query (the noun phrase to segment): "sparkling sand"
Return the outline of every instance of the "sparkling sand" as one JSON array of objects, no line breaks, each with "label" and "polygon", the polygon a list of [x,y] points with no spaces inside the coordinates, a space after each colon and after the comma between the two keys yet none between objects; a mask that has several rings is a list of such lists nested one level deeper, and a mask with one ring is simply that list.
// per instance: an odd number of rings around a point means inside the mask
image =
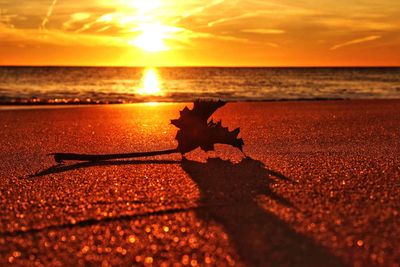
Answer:
[{"label": "sparkling sand", "polygon": [[247,159],[238,150],[220,145],[215,152],[194,151],[183,160],[177,154],[131,160],[90,163],[69,162],[56,167],[49,153],[60,152],[95,153],[118,153],[167,149],[176,147],[174,126],[170,125],[170,119],[177,118],[185,104],[145,104],[13,110],[0,110],[0,267],[11,263],[17,266],[133,266],[234,266],[399,266],[400,222],[400,100],[359,100],[351,101],[230,103],[213,115],[231,129],[240,127]]}]

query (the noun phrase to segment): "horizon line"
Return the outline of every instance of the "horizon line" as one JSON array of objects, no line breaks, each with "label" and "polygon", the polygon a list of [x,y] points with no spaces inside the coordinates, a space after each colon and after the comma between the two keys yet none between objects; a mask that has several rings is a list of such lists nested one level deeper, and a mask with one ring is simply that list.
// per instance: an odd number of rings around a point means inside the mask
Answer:
[{"label": "horizon line", "polygon": [[0,67],[60,67],[71,68],[76,67],[89,68],[91,67],[96,68],[400,68],[400,65],[274,65],[236,65],[238,66],[232,65],[187,65],[183,66],[179,65],[174,66],[170,65],[152,66],[137,65],[139,66],[123,65],[55,65],[51,64],[47,65],[46,64],[40,65],[18,65],[0,64]]}]

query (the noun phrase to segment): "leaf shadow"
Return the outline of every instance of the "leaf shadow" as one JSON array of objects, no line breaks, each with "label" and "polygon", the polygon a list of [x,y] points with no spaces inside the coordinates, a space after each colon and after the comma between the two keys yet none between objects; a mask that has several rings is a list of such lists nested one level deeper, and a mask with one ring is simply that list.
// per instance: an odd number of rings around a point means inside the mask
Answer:
[{"label": "leaf shadow", "polygon": [[[217,158],[211,158],[204,163],[183,159],[182,168],[197,185],[200,191],[199,204],[208,208],[196,211],[197,216],[202,220],[216,222],[223,227],[231,243],[235,247],[240,259],[248,266],[346,266],[343,262],[324,248],[305,236],[294,231],[289,225],[274,214],[260,207],[256,200],[256,196],[263,195],[272,199],[285,207],[294,208],[292,203],[272,191],[270,185],[274,182],[273,177],[286,182],[290,180],[278,172],[266,169],[262,162],[247,157],[237,164]],[[225,206],[211,205],[211,203],[231,203]]]},{"label": "leaf shadow", "polygon": [[[196,184],[200,192],[200,197],[198,205],[202,209],[193,209],[200,220],[216,222],[223,227],[229,239],[236,249],[241,260],[248,266],[346,266],[343,262],[324,248],[305,236],[294,231],[288,224],[272,213],[260,207],[256,200],[257,196],[264,195],[285,207],[295,209],[297,208],[288,200],[273,191],[270,187],[277,179],[286,182],[293,182],[279,172],[266,168],[262,162],[247,157],[237,164],[217,158],[209,158],[206,163],[188,160],[184,158],[180,161],[172,160],[115,160],[91,162],[82,162],[69,165],[57,164],[29,176],[31,178],[98,166],[111,166],[141,164],[181,164],[182,168]],[[83,221],[75,225],[54,226],[60,228],[96,224],[104,221],[132,219],[138,215],[128,215],[122,217]],[[217,205],[222,202],[229,205]],[[181,212],[174,210],[170,212]]]}]

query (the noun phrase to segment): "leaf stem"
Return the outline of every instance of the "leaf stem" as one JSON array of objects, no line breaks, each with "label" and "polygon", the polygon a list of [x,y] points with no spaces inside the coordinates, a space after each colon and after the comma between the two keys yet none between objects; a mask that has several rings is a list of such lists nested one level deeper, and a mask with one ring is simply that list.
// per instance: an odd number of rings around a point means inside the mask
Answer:
[{"label": "leaf stem", "polygon": [[87,154],[65,153],[57,153],[49,154],[54,156],[55,161],[58,163],[69,160],[84,161],[99,161],[115,159],[131,158],[151,156],[170,154],[176,153],[180,152],[176,149],[168,149],[170,150],[165,150],[146,152],[125,153],[119,154]]}]

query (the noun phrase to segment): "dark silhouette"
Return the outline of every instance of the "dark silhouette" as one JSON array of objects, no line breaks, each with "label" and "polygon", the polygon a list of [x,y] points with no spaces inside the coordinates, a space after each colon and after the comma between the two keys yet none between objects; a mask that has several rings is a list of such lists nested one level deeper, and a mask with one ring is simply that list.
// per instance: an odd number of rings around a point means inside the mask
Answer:
[{"label": "dark silhouette", "polygon": [[131,153],[113,154],[88,154],[66,153],[53,153],[48,155],[53,155],[56,162],[61,163],[66,160],[85,161],[91,162],[111,160],[119,159],[134,158],[153,156],[177,153],[180,152],[176,149],[168,149],[170,150],[165,150],[146,152],[135,152]]},{"label": "dark silhouette", "polygon": [[113,166],[124,165],[147,164],[178,164],[182,161],[166,160],[110,160],[105,160],[103,161],[92,161],[82,162],[74,164],[69,165],[57,164],[43,170],[38,171],[34,174],[29,175],[28,177],[31,178],[39,177],[51,174],[60,173],[73,170],[84,168],[99,166]]},{"label": "dark silhouette", "polygon": [[182,155],[199,147],[205,151],[209,151],[214,150],[214,145],[218,143],[230,145],[239,149],[242,150],[244,143],[242,138],[238,138],[240,127],[230,132],[227,127],[222,127],[221,121],[216,123],[212,120],[208,120],[214,112],[225,105],[227,103],[220,100],[218,101],[196,100],[193,105],[193,109],[189,110],[186,106],[180,113],[180,117],[177,119],[171,120],[171,124],[179,128],[175,138],[178,142],[178,146],[177,149]]},{"label": "dark silhouette", "polygon": [[[184,159],[182,163],[182,167],[196,183],[201,193],[199,204],[208,208],[196,210],[198,216],[203,220],[216,222],[223,226],[231,242],[236,248],[240,258],[247,266],[345,266],[341,261],[306,237],[295,232],[283,221],[273,214],[260,207],[255,199],[259,195],[264,195],[288,207],[293,207],[291,203],[272,191],[268,186],[273,182],[272,177],[287,180],[283,175],[276,172],[267,170],[261,162],[247,157],[240,162],[235,164],[229,161],[225,161],[218,158],[208,159],[206,163],[195,162]],[[221,207],[220,203],[226,204]]]},{"label": "dark silhouette", "polygon": [[124,153],[120,154],[105,154],[101,155],[93,154],[61,153],[52,153],[56,162],[61,163],[66,160],[89,161],[98,161],[128,158],[133,158],[168,154],[179,153],[183,155],[199,147],[205,151],[209,151],[214,150],[214,144],[225,144],[230,145],[239,149],[243,152],[242,148],[244,144],[242,138],[238,138],[240,127],[230,132],[227,127],[223,127],[221,121],[215,123],[210,117],[217,109],[225,105],[227,102],[208,100],[195,100],[191,110],[186,107],[181,111],[178,119],[171,120],[171,124],[175,125],[179,129],[175,138],[178,142],[177,148],[165,150],[145,152]]}]

